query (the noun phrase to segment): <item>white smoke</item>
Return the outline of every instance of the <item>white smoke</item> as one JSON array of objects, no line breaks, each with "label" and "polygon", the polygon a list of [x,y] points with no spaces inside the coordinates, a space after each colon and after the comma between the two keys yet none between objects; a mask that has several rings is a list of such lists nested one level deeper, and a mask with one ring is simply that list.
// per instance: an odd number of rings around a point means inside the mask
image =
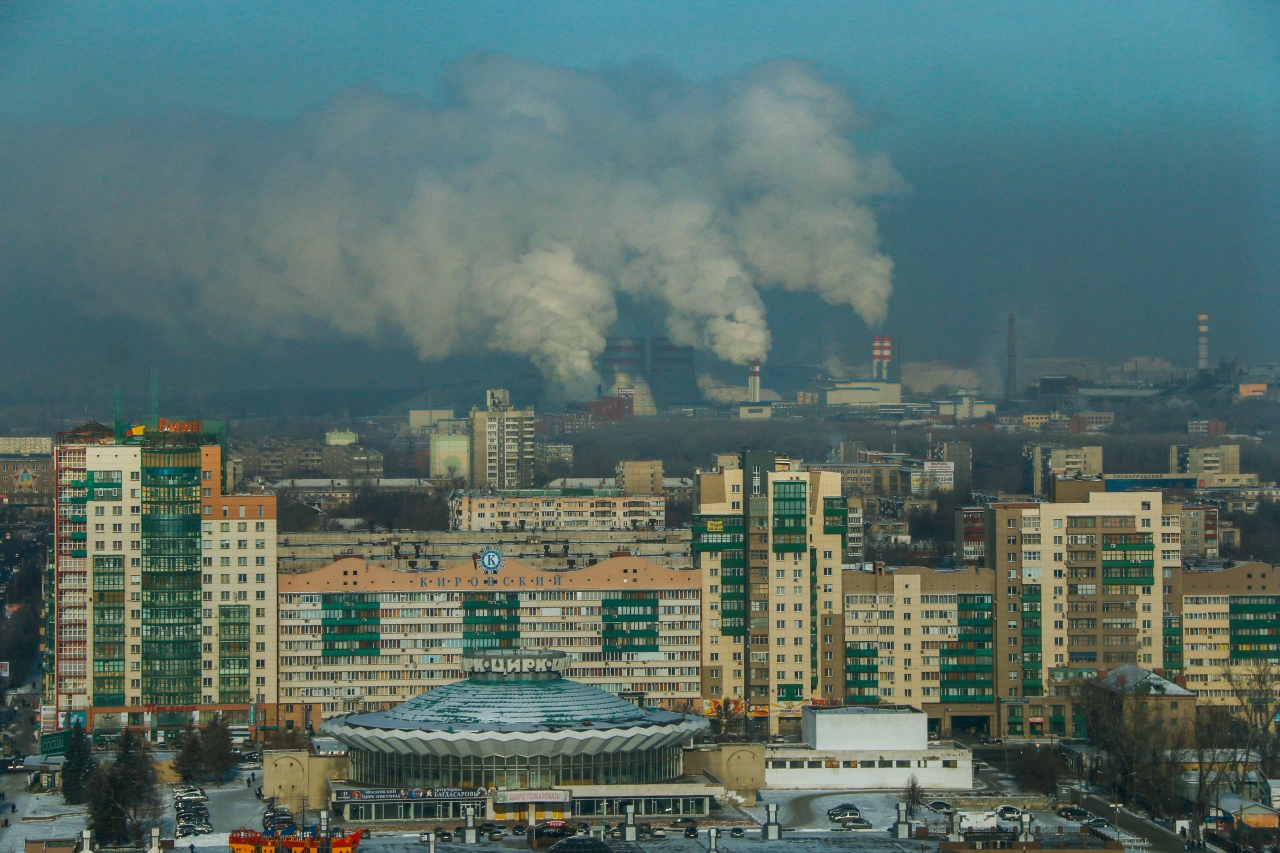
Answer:
[{"label": "white smoke", "polygon": [[767,354],[771,343],[760,288],[815,292],[832,305],[849,305],[870,325],[885,319],[893,262],[881,253],[870,198],[900,189],[901,179],[882,158],[860,156],[849,141],[858,119],[846,93],[806,63],[772,61],[720,83],[699,85],[646,65],[599,71],[574,71],[491,54],[474,54],[448,68],[438,103],[398,99],[367,89],[350,90],[296,119],[277,123],[168,116],[79,127],[51,126],[0,131],[0,281],[6,289],[37,287],[86,311],[248,341],[260,336],[302,337],[321,329],[370,340],[403,336],[427,359],[482,347],[528,356],[551,381],[569,395],[589,393],[597,381],[592,366],[617,315],[616,292],[661,305],[670,338],[739,365]]}]

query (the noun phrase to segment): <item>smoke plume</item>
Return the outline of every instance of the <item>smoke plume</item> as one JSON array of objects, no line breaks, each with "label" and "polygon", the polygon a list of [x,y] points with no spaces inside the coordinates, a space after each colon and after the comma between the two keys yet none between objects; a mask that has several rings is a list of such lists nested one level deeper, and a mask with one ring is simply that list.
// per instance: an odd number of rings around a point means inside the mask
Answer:
[{"label": "smoke plume", "polygon": [[477,347],[525,355],[566,395],[589,394],[620,293],[661,306],[670,338],[739,365],[766,354],[771,344],[760,288],[815,292],[831,305],[849,305],[870,325],[885,319],[893,262],[880,252],[870,199],[897,191],[903,182],[883,157],[858,155],[849,139],[859,119],[846,93],[806,63],[777,61],[712,84],[696,84],[649,65],[580,72],[492,54],[472,54],[447,68],[437,102],[392,97],[370,89],[352,89],[293,119],[281,122],[174,114],[85,125],[0,129],[0,285],[6,291],[35,290],[98,316],[129,318],[177,335],[204,334],[249,343],[262,336],[301,337],[323,331],[370,340],[408,338],[425,360]]}]

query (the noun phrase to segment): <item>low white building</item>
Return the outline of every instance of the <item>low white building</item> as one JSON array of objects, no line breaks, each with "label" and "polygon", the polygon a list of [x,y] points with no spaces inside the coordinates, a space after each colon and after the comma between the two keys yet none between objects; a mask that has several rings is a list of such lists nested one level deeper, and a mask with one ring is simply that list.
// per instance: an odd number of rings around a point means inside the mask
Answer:
[{"label": "low white building", "polygon": [[879,705],[871,706],[819,707],[803,706],[801,719],[802,743],[768,747],[765,758],[765,779],[768,789],[901,790],[912,776],[926,789],[971,790],[973,782],[971,751],[951,744],[930,746],[927,735],[927,714],[911,706]]}]

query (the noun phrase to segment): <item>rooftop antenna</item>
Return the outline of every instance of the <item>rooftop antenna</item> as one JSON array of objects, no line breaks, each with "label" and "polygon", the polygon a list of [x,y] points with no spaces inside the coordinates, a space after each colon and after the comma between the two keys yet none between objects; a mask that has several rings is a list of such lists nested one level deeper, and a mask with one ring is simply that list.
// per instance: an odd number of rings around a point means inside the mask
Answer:
[{"label": "rooftop antenna", "polygon": [[113,428],[115,435],[115,439],[118,443],[122,438],[121,409],[121,397],[120,388],[115,388],[113,395]]},{"label": "rooftop antenna", "polygon": [[152,366],[150,374],[151,416],[153,429],[158,423],[159,415],[159,397],[158,374],[155,368]]}]

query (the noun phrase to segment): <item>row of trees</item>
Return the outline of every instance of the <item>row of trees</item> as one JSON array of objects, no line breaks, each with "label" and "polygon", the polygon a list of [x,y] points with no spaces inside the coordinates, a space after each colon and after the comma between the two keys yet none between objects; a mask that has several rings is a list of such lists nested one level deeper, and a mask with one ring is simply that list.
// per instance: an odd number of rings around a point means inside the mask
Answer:
[{"label": "row of trees", "polygon": [[230,731],[219,714],[204,728],[196,729],[190,723],[179,739],[178,749],[173,762],[173,770],[185,782],[193,782],[211,778],[215,784],[220,784],[227,776],[236,763]]},{"label": "row of trees", "polygon": [[1224,673],[1229,701],[1221,705],[1199,705],[1194,715],[1169,713],[1166,702],[1143,685],[1117,694],[1095,688],[1086,689],[1082,697],[1091,742],[1099,748],[1099,759],[1091,770],[1091,781],[1119,797],[1142,804],[1156,817],[1183,817],[1189,809],[1194,841],[1200,842],[1200,831],[1219,791],[1245,793],[1251,777],[1272,778],[1280,767],[1280,731],[1275,720],[1280,708],[1276,688],[1280,673],[1268,660],[1261,659],[1247,665],[1229,667]]},{"label": "row of trees", "polygon": [[[155,767],[145,741],[127,729],[122,732],[110,760],[102,763],[96,759],[83,726],[77,721],[70,730],[61,777],[64,800],[69,804],[89,804],[89,826],[104,844],[140,843],[163,814],[163,805],[158,790]],[[186,783],[210,778],[218,784],[228,776],[235,763],[230,729],[219,715],[201,729],[189,726],[180,738],[173,764],[174,770]]]},{"label": "row of trees", "polygon": [[108,845],[139,844],[163,816],[164,806],[159,793],[154,763],[145,742],[136,734],[127,730],[122,732],[110,761],[99,764],[93,754],[83,727],[77,722],[70,732],[62,773],[62,791],[67,804],[89,803],[88,826],[101,842]]}]

